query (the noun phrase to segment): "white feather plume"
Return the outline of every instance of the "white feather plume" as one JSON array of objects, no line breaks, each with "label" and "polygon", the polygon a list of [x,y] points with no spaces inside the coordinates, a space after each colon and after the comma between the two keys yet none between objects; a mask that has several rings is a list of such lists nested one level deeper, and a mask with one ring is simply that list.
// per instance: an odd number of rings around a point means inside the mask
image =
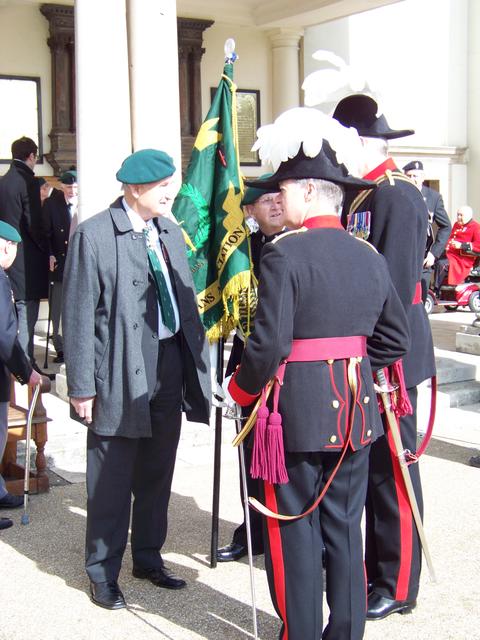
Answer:
[{"label": "white feather plume", "polygon": [[338,121],[316,109],[305,107],[297,107],[286,111],[277,118],[274,123],[260,127],[257,132],[257,139],[251,151],[258,151],[262,163],[271,163],[274,173],[278,168],[280,164],[297,155],[301,145],[306,156],[316,157],[322,148],[323,140],[327,140],[336,154],[338,162],[345,165],[351,175],[359,176],[360,159],[362,154],[362,145],[356,129],[343,127]]},{"label": "white feather plume", "polygon": [[302,85],[305,105],[310,106],[323,105],[336,103],[348,95],[361,92],[371,96],[377,100],[378,94],[374,88],[371,81],[367,81],[364,71],[356,65],[347,65],[341,57],[328,50],[318,50],[311,55],[317,61],[329,64],[336,68],[327,67],[313,72],[306,77]]}]

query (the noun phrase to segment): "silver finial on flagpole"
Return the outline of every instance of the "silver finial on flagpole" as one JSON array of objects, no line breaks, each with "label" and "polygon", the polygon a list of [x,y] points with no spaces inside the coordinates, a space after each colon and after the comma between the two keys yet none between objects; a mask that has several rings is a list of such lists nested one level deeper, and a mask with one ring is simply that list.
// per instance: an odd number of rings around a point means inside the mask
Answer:
[{"label": "silver finial on flagpole", "polygon": [[228,38],[225,42],[224,46],[225,58],[225,63],[233,64],[238,58],[237,54],[235,52],[235,40],[232,38]]}]

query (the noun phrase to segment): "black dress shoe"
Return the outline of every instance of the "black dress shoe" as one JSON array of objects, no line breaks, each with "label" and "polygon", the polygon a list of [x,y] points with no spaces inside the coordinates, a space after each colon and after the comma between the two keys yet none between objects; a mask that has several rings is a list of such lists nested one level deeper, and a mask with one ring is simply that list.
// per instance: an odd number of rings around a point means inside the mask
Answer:
[{"label": "black dress shoe", "polygon": [[132,572],[133,576],[140,579],[146,579],[153,583],[156,586],[171,589],[180,589],[186,587],[186,581],[176,576],[164,566],[160,568],[147,568],[145,569],[134,565]]},{"label": "black dress shoe", "polygon": [[90,593],[92,602],[97,605],[106,609],[113,610],[126,607],[126,603],[123,595],[116,580],[96,583],[94,582],[90,582]]},{"label": "black dress shoe", "polygon": [[21,507],[24,503],[24,499],[23,496],[18,496],[8,493],[0,499],[0,509],[12,509]]},{"label": "black dress shoe", "polygon": [[246,545],[242,545],[235,542],[233,542],[217,550],[216,556],[218,562],[226,562],[235,561],[240,559],[248,554],[248,550]]},{"label": "black dress shoe", "polygon": [[411,613],[416,606],[416,600],[410,601],[402,600],[404,601],[390,599],[375,592],[371,592],[368,597],[368,607],[366,617],[367,620],[381,620],[394,613],[406,614]]},{"label": "black dress shoe", "polygon": [[0,518],[0,530],[6,529],[12,527],[13,523],[14,522],[10,519],[1,517],[3,518]]},{"label": "black dress shoe", "polygon": [[53,363],[59,364],[64,363],[64,355],[63,351],[59,351],[56,356],[53,360]]}]

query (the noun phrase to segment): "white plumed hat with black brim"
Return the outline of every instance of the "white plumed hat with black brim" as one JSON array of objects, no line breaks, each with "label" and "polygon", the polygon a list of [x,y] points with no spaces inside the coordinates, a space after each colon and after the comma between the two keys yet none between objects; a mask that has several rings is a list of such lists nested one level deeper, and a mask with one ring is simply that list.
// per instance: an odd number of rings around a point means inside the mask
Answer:
[{"label": "white plumed hat with black brim", "polygon": [[363,180],[353,174],[358,172],[359,160],[362,154],[362,148],[360,138],[355,130],[344,127],[332,118],[315,109],[302,107],[298,107],[285,112],[278,117],[274,123],[260,128],[257,132],[257,140],[252,149],[257,150],[263,163],[270,162],[275,173],[267,179],[245,181],[246,185],[258,188],[272,188],[284,180],[309,178],[326,180],[340,185],[347,190],[356,190],[375,187],[375,183]]}]

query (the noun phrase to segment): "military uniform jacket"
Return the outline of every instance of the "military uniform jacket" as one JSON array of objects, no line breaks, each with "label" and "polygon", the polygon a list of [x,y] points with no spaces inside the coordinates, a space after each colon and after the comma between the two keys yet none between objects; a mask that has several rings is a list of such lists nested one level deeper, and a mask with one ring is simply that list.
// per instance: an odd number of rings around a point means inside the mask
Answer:
[{"label": "military uniform jacket", "polygon": [[15,300],[36,300],[48,297],[48,251],[47,242],[42,232],[40,188],[32,170],[23,162],[14,160],[8,171],[0,180],[0,219],[8,223],[16,229],[22,237],[22,241],[18,246],[16,259],[9,269],[9,276]]},{"label": "military uniform jacket", "polygon": [[[407,314],[411,340],[411,348],[403,359],[405,381],[408,388],[414,387],[435,374],[435,363],[430,325],[423,304],[413,304],[417,284],[421,279],[425,251],[428,221],[428,211],[419,189],[405,176],[396,167],[392,160],[388,160],[363,178],[373,180],[381,180],[376,189],[363,192],[352,202],[346,202],[344,213],[348,213],[350,225],[355,226],[355,215],[370,211],[370,227],[363,235],[386,259],[393,283]],[[346,215],[344,221],[348,223]]]},{"label": "military uniform jacket", "polygon": [[32,368],[18,341],[17,334],[17,320],[13,305],[12,292],[9,280],[3,269],[0,266],[0,402],[7,402],[10,398],[10,374],[14,374],[18,381],[23,384],[29,381],[32,370]]},{"label": "military uniform jacket", "polygon": [[[360,364],[359,397],[352,439],[353,448],[365,446],[382,434],[383,430],[373,387],[372,370],[392,363],[405,353],[409,345],[407,322],[404,311],[392,284],[384,259],[366,243],[349,236],[334,216],[323,216],[307,221],[317,224],[330,224],[331,228],[313,228],[303,232],[285,234],[272,243],[267,244],[262,253],[258,304],[254,330],[247,343],[241,365],[230,387],[233,398],[238,400],[236,389],[255,396],[273,376],[282,360],[288,357],[294,339],[352,336],[367,336],[369,358],[363,358]],[[280,392],[279,410],[282,416],[286,451],[338,451],[343,445],[351,399],[346,373],[346,360],[336,360],[331,366],[326,362],[289,362],[286,367],[284,382]]]},{"label": "military uniform jacket", "polygon": [[[151,433],[149,398],[151,394],[151,378],[156,375],[156,360],[158,348],[156,297],[149,303],[154,286],[150,279],[146,244],[142,233],[135,233],[119,198],[111,207],[80,224],[71,239],[65,268],[63,310],[64,346],[69,397],[95,397],[92,428],[98,434],[131,437],[149,437]],[[183,338],[184,410],[189,420],[208,423],[211,395],[208,347],[198,311],[182,233],[175,223],[163,218],[158,223],[160,238],[168,253],[173,286],[176,292]]]},{"label": "military uniform jacket", "polygon": [[[271,242],[274,238],[284,232],[282,231],[267,237],[260,229],[249,235],[250,244],[251,258],[254,275],[258,280],[260,273],[260,262],[262,250],[266,243]],[[228,376],[232,374],[240,363],[244,348],[244,341],[236,333],[233,338],[232,348],[225,372],[225,376]]]},{"label": "military uniform jacket", "polygon": [[[442,255],[451,232],[451,222],[445,209],[442,197],[440,193],[426,186],[422,186],[421,192],[429,213],[429,224],[426,249],[432,253],[437,260]],[[432,223],[437,225],[437,231],[435,237],[433,235]]]},{"label": "military uniform jacket", "polygon": [[63,191],[56,191],[48,198],[44,202],[42,213],[43,223],[45,234],[48,239],[49,247],[49,254],[55,256],[56,260],[54,271],[49,274],[53,281],[62,281],[68,247],[70,230],[71,216]]}]

